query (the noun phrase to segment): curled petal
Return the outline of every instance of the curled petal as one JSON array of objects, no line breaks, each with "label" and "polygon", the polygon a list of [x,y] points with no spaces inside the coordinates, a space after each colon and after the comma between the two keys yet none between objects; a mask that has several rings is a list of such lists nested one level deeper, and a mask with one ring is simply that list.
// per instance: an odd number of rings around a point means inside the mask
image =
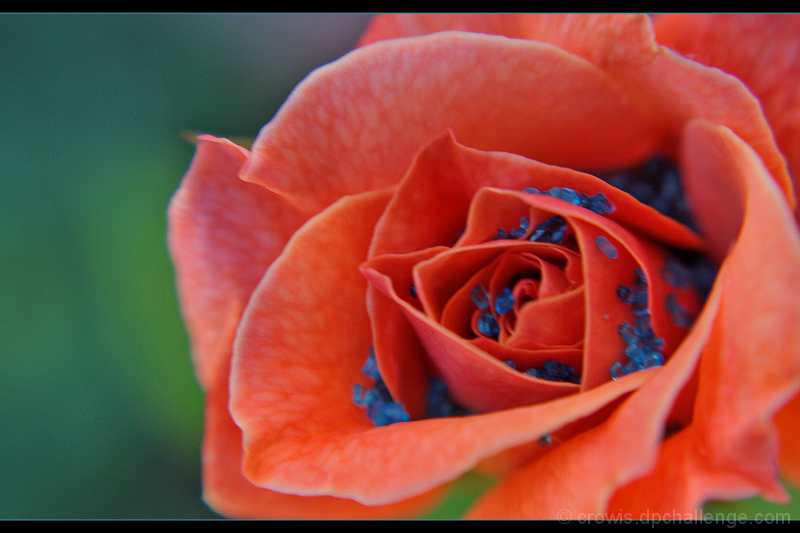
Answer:
[{"label": "curled petal", "polygon": [[484,495],[470,511],[467,517],[478,519],[551,519],[569,513],[568,517],[607,515],[608,503],[617,488],[649,471],[656,459],[671,405],[683,387],[690,379],[708,335],[719,301],[718,292],[711,295],[701,316],[669,363],[663,367],[644,370],[625,376],[615,383],[620,383],[649,374],[654,376],[626,398],[606,421],[560,444],[547,453],[514,471]]}]

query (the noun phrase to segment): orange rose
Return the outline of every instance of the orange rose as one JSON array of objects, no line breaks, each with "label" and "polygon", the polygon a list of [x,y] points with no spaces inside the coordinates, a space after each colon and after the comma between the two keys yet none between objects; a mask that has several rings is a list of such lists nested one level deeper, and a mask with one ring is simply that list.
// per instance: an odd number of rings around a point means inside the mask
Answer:
[{"label": "orange rose", "polygon": [[410,516],[436,503],[450,482],[476,467],[500,479],[467,515],[476,518],[646,517],[694,514],[708,499],[739,499],[758,494],[781,502],[788,496],[778,479],[777,459],[788,479],[800,481],[799,451],[792,434],[800,407],[800,246],[790,168],[800,169],[799,25],[796,17],[657,17],[618,15],[378,16],[355,51],[309,75],[261,132],[250,151],[223,139],[202,136],[194,160],[169,209],[169,242],[197,373],[207,395],[206,435],[203,447],[204,498],[217,512],[234,517],[368,518]]}]

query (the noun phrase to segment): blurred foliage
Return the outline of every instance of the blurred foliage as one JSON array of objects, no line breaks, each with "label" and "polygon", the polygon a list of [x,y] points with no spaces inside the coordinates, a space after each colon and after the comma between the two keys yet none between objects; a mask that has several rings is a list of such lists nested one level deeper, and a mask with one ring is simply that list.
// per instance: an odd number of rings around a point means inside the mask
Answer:
[{"label": "blurred foliage", "polygon": [[[6,429],[0,437],[0,519],[216,518],[201,500],[199,451],[202,431],[202,393],[194,377],[173,285],[173,272],[165,247],[165,209],[191,159],[193,147],[184,137],[187,131],[253,138],[306,73],[350,50],[368,21],[367,15],[0,14],[0,102],[0,158],[3,195],[0,199],[1,329],[6,350],[0,361],[0,420]],[[451,500],[428,518],[458,517],[487,485],[482,478],[466,476]]]},{"label": "blurred foliage", "polygon": [[307,72],[349,51],[369,18],[363,15],[270,15],[8,14],[0,16],[0,70],[2,193],[0,204],[3,356],[0,419],[6,429],[0,438],[0,518],[215,518],[201,500],[199,451],[202,429],[202,395],[190,365],[186,337],[176,303],[172,269],[165,247],[165,209],[191,159],[194,147],[181,136],[185,130],[252,138]]}]

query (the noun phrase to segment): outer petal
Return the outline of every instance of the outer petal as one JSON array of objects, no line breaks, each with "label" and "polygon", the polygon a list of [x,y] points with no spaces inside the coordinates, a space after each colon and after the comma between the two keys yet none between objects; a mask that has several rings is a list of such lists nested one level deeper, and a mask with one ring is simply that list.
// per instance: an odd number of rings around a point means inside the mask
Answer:
[{"label": "outer petal", "polygon": [[699,122],[688,126],[686,140],[686,173],[689,197],[697,199],[697,190],[734,186],[734,197],[742,206],[727,206],[734,212],[742,213],[743,219],[734,222],[739,230],[737,239],[718,276],[717,286],[723,291],[720,311],[700,365],[699,384],[692,423],[688,428],[667,441],[656,469],[651,474],[620,491],[611,505],[635,505],[644,509],[693,510],[712,498],[741,498],[761,493],[774,500],[785,500],[785,493],[778,483],[775,465],[776,445],[773,416],[800,388],[800,308],[796,302],[800,289],[800,237],[780,193],[754,153],[728,130]]},{"label": "outer petal", "polygon": [[178,294],[192,345],[195,367],[202,385],[207,388],[218,379],[218,375],[227,365],[236,326],[253,289],[269,265],[282,249],[289,237],[308,217],[287,203],[280,197],[256,185],[238,180],[238,171],[250,152],[226,140],[201,135],[192,164],[170,204],[168,214],[168,245],[176,270]]},{"label": "outer petal", "polygon": [[[545,14],[479,16],[474,15],[378,15],[362,39],[362,44],[374,40],[452,30],[483,32],[552,43],[562,49],[591,61],[607,72],[666,128],[676,140],[687,120],[699,117],[727,126],[755,148],[794,206],[795,200],[791,178],[784,160],[775,148],[772,130],[763,118],[760,104],[738,80],[720,71],[713,72],[658,45],[655,40],[649,17],[642,15],[610,14],[585,15]],[[737,15],[721,20],[712,15],[706,20],[693,15],[656,17],[660,40],[681,50],[698,54],[701,61],[742,77],[762,100],[780,144],[793,166],[797,166],[800,153],[800,101],[797,90],[800,73],[798,26],[794,18],[780,15],[770,19]]]},{"label": "outer petal", "polygon": [[374,17],[359,42],[359,46],[363,46],[382,40],[425,35],[436,32],[452,30],[500,35],[513,38],[530,39],[535,38],[537,26],[537,18],[528,14],[442,13],[419,14],[410,13],[385,14]]},{"label": "outer petal", "polygon": [[254,154],[243,177],[318,210],[347,194],[394,185],[400,180],[418,149],[450,127],[463,144],[479,149],[511,152],[545,162],[577,168],[616,167],[631,165],[655,150],[662,132],[652,124],[649,111],[640,107],[620,85],[594,64],[547,44],[479,34],[451,32],[416,38],[386,41],[353,51],[339,60],[317,70],[301,83],[272,121],[261,130],[252,150]]},{"label": "outer petal", "polygon": [[666,14],[655,17],[654,25],[659,42],[676,50],[701,63],[719,68],[740,78],[759,99],[781,149],[787,158],[797,189],[800,172],[800,15],[792,14]]},{"label": "outer petal", "polygon": [[256,487],[245,478],[241,470],[243,454],[241,431],[234,423],[228,410],[228,395],[227,378],[211,388],[206,400],[206,432],[202,449],[204,486],[204,500],[216,511],[231,518],[250,519],[278,518],[283,519],[322,519],[393,518],[416,515],[434,504],[438,494],[428,493],[387,506],[365,506],[351,500],[323,496],[317,497],[306,497],[280,493]]},{"label": "outer petal", "polygon": [[[357,269],[366,256],[372,229],[388,198],[379,192],[344,198],[301,227],[272,266],[253,295],[237,335],[231,382],[231,413],[243,432],[245,476],[255,485],[282,492],[303,495],[334,495],[373,505],[402,500],[451,481],[483,460],[511,447],[526,444],[571,422],[585,428],[589,417],[641,385],[658,372],[643,372],[549,404],[468,417],[433,419],[373,428],[362,410],[353,403],[353,384],[367,380],[360,374],[370,340],[369,322],[364,305],[366,282]],[[325,250],[327,265],[318,265],[319,250]]]}]

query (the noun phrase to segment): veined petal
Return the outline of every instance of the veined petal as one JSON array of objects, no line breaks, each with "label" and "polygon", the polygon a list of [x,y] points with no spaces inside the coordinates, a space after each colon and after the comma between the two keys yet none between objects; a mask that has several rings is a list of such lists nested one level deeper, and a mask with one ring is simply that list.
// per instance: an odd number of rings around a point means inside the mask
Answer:
[{"label": "veined petal", "polygon": [[177,289],[190,339],[196,371],[203,386],[208,387],[227,364],[235,329],[252,291],[270,264],[282,249],[290,235],[309,217],[287,203],[282,198],[259,186],[241,181],[238,177],[239,169],[249,155],[248,151],[227,140],[201,135],[194,159],[178,190],[171,200],[168,213],[169,224],[168,245],[176,269]]}]

